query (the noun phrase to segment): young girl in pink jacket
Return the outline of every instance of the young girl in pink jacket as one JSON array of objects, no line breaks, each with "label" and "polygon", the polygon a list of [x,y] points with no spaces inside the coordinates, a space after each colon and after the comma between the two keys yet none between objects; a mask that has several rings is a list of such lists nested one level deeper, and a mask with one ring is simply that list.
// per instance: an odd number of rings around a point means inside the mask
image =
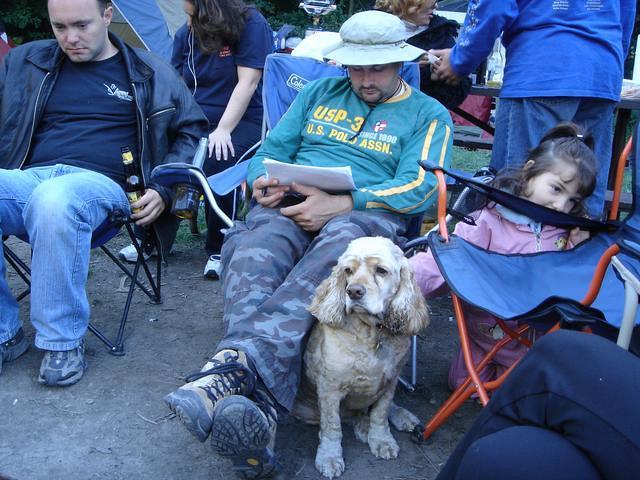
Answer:
[{"label": "young girl in pink jacket", "polygon": [[[573,123],[562,123],[546,133],[537,147],[531,150],[527,160],[519,169],[500,172],[492,182],[494,186],[551,209],[576,215],[584,215],[584,200],[594,191],[596,174],[596,161],[592,149],[594,140]],[[552,226],[540,224],[491,201],[471,214],[475,221],[475,226],[460,222],[455,226],[454,234],[481,248],[505,254],[563,250],[571,248],[587,238],[589,233],[577,230],[569,231]],[[482,310],[466,305],[465,311],[472,355],[475,363],[479,362],[505,334],[496,323],[495,318]],[[447,287],[430,251],[416,255],[410,259],[417,282],[426,298],[432,298],[447,292]],[[501,350],[480,374],[481,381],[489,381],[498,377],[525,353],[527,348],[513,340]],[[457,388],[466,378],[468,374],[461,350],[458,350],[449,371],[449,384],[452,389]],[[506,322],[510,328],[515,328],[515,322]]]}]

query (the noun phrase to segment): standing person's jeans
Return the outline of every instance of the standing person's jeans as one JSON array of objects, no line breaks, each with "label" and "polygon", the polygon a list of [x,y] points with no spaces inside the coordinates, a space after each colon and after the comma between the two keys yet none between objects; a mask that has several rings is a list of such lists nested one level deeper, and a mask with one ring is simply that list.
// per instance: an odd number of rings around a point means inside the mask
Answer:
[{"label": "standing person's jeans", "polygon": [[571,97],[538,97],[536,98],[500,98],[496,112],[495,135],[492,152],[491,165],[498,170],[507,167],[518,167],[526,161],[529,150],[535,147],[546,132],[561,122],[566,121],[574,122],[592,134],[594,139],[594,152],[598,162],[595,192],[586,201],[588,212],[593,218],[600,218],[603,211],[609,171],[611,161],[613,118],[616,102],[602,99]]},{"label": "standing person's jeans", "polygon": [[640,477],[640,417],[637,412],[640,401],[640,359],[610,341],[595,335],[561,330],[543,337],[537,342],[496,392],[452,454],[436,480],[476,479],[481,480],[575,479],[588,480],[596,479],[623,480]]},{"label": "standing person's jeans", "polygon": [[[92,233],[114,211],[119,210],[129,215],[129,204],[123,189],[115,182],[104,175],[76,167],[59,165],[21,170],[0,170],[0,234],[27,237],[32,248],[31,271],[31,320],[36,332],[35,345],[42,349],[54,351],[70,350],[78,346],[86,332],[89,320],[89,306],[85,290],[88,272]],[[0,343],[12,338],[20,327],[17,303],[8,287],[3,252],[0,243]]]}]

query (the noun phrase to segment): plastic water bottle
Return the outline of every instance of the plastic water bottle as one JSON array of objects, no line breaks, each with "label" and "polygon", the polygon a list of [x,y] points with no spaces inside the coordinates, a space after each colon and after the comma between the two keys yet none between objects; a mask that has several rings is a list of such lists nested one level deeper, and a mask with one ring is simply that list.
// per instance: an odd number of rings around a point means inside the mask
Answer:
[{"label": "plastic water bottle", "polygon": [[500,87],[502,84],[504,69],[504,59],[503,48],[499,37],[495,42],[490,56],[487,61],[487,79],[486,84],[495,87]]}]

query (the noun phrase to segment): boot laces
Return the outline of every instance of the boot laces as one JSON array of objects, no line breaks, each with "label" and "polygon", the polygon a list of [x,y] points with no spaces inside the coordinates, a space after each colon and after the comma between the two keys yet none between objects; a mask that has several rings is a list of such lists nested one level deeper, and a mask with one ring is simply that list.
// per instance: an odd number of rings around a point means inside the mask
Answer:
[{"label": "boot laces", "polygon": [[[239,393],[242,387],[246,386],[246,396],[254,392],[256,383],[256,376],[254,372],[243,364],[236,361],[229,361],[215,366],[209,369],[191,374],[186,377],[186,382],[192,382],[211,375],[216,375],[220,378],[211,381],[209,385],[200,387],[205,391],[210,400],[214,403],[221,398],[228,394],[235,394]],[[211,391],[214,390],[217,396]],[[241,372],[245,376],[240,376]]]}]

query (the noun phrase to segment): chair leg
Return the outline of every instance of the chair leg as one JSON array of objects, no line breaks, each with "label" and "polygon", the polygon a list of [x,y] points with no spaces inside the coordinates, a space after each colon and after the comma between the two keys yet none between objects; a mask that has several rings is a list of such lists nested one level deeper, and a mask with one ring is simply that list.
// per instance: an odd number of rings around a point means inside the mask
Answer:
[{"label": "chair leg", "polygon": [[[161,281],[162,261],[160,255],[157,255],[156,266],[156,277],[154,278],[144,258],[142,244],[137,239],[130,224],[126,222],[125,226],[129,234],[131,240],[138,254],[136,262],[132,271],[125,265],[108,249],[104,246],[101,246],[102,251],[120,268],[131,281],[128,291],[117,335],[115,341],[112,341],[99,331],[93,324],[89,323],[89,330],[96,335],[98,339],[108,347],[111,354],[117,356],[121,356],[125,354],[124,347],[124,332],[127,321],[132,299],[136,286],[155,304],[161,303]],[[137,279],[141,268],[145,273],[150,289]]]},{"label": "chair leg", "polygon": [[463,384],[451,394],[449,398],[445,401],[434,415],[426,424],[422,432],[421,431],[419,441],[426,441],[462,404],[474,393],[475,389],[468,386],[470,382],[470,376],[467,381]]},{"label": "chair leg", "polygon": [[[143,284],[138,279],[121,260],[114,255],[109,249],[104,246],[101,246],[102,251],[106,254],[135,285],[142,290],[153,303],[161,303],[160,294],[159,281],[153,279],[153,277],[144,259],[142,265],[152,290],[150,290]],[[138,253],[140,259],[142,249],[137,244],[137,240],[132,240],[133,245],[140,249]],[[158,256],[157,270],[158,274],[161,270],[161,261]]]},{"label": "chair leg", "polygon": [[89,323],[88,328],[94,335],[108,347],[110,353],[116,356],[123,356],[124,354],[123,344],[116,345],[91,323]]},{"label": "chair leg", "polygon": [[133,295],[136,285],[139,284],[137,278],[141,265],[144,261],[140,251],[133,271],[130,275],[131,280],[126,300],[118,331],[117,336],[114,342],[109,339],[96,328],[93,324],[89,323],[89,330],[97,336],[109,349],[109,353],[115,356],[122,356],[125,354],[124,347],[124,332]]},{"label": "chair leg", "polygon": [[417,383],[417,336],[413,335],[411,338],[411,348],[410,367],[411,369],[410,380],[406,380],[402,377],[399,377],[399,381],[406,391],[411,393],[415,392],[416,387]]},{"label": "chair leg", "polygon": [[[155,280],[143,256],[143,244],[138,243],[130,223],[125,224],[125,225],[138,254],[138,261],[140,261],[149,285],[150,285],[153,293],[150,294],[147,289],[142,287],[140,283],[136,283],[142,288],[144,292],[154,304],[162,304],[160,287],[161,283],[161,276],[162,266],[161,255],[156,255],[156,277]],[[137,279],[137,273],[132,277]],[[156,245],[156,249],[159,250],[159,245]],[[146,235],[152,235],[150,232]],[[143,242],[147,241],[146,237]]]},{"label": "chair leg", "polygon": [[30,268],[8,247],[5,244],[3,250],[6,261],[18,275],[27,285],[27,289],[16,296],[16,301],[20,302],[23,299],[30,294],[30,274],[31,276]]},{"label": "chair leg", "polygon": [[479,374],[505,345],[513,341],[517,341],[527,346],[531,346],[531,342],[523,336],[530,328],[526,325],[521,326],[514,330],[509,328],[502,321],[498,321],[507,335],[495,344],[492,348],[476,365],[473,361],[470,351],[467,329],[461,302],[457,296],[452,295],[455,313],[461,340],[461,348],[465,357],[465,365],[469,374],[463,383],[455,390],[426,424],[422,432],[419,432],[419,441],[427,440],[470,396],[477,393],[484,407],[489,401],[489,393],[498,388],[503,382],[518,362],[515,363],[496,380],[484,382],[480,380]]},{"label": "chair leg", "polygon": [[[470,375],[450,396],[443,404],[429,421],[425,425],[424,429],[420,432],[418,431],[419,436],[418,441],[426,441],[461,405],[477,391],[476,387],[470,385],[472,380]],[[492,392],[500,387],[508,376],[518,363],[517,361],[495,380],[482,383],[487,392]]]}]

